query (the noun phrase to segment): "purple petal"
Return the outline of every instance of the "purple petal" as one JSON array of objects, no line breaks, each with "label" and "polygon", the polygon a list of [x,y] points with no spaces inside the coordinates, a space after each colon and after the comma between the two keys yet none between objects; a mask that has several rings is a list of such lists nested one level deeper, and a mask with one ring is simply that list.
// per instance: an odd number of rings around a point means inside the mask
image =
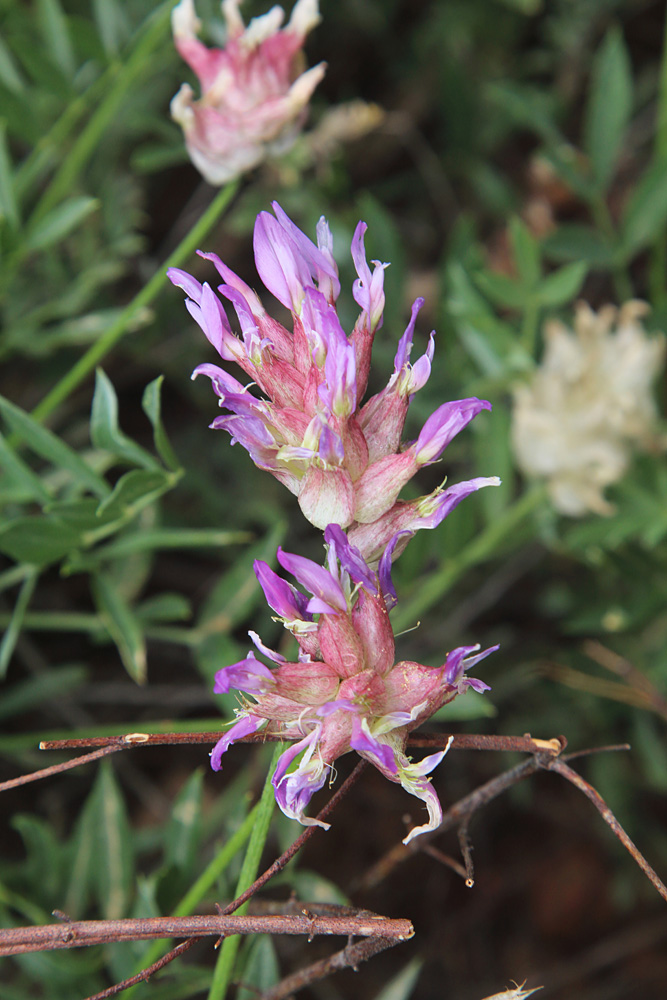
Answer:
[{"label": "purple petal", "polygon": [[269,689],[275,682],[271,670],[257,659],[251,651],[245,659],[217,671],[215,675],[214,694],[228,693],[232,689],[253,693],[262,693]]},{"label": "purple petal", "polygon": [[297,579],[317,600],[309,602],[308,607],[310,611],[324,611],[324,613],[347,612],[347,603],[345,595],[340,584],[328,571],[311,560],[301,556],[285,552],[279,546],[277,556],[281,565]]},{"label": "purple petal", "polygon": [[491,404],[475,397],[443,403],[426,421],[416,442],[413,446],[416,460],[419,464],[425,464],[436,460],[452,439],[483,409],[491,410]]},{"label": "purple petal", "polygon": [[413,344],[412,343],[417,316],[424,303],[424,298],[418,297],[413,303],[411,311],[411,318],[405,332],[399,341],[397,352],[394,359],[394,372],[397,376],[408,363]]},{"label": "purple petal", "polygon": [[256,648],[264,655],[273,662],[278,663],[285,663],[286,659],[284,656],[273,650],[264,644],[259,636],[256,632],[249,630],[248,634]]},{"label": "purple petal", "polygon": [[250,734],[255,732],[265,724],[267,720],[251,715],[247,715],[240,718],[238,722],[220,739],[210,754],[212,769],[218,771],[221,767],[221,759],[224,754],[232,743]]},{"label": "purple petal", "polygon": [[333,548],[334,554],[355,584],[362,586],[366,591],[376,596],[378,592],[377,581],[374,573],[369,567],[358,549],[349,543],[347,536],[338,524],[333,523],[328,525],[324,532],[324,540],[326,544]]},{"label": "purple petal", "polygon": [[182,289],[188,297],[198,304],[200,303],[202,292],[202,286],[200,282],[189,274],[181,269],[172,267],[167,270],[166,274],[169,280],[176,286]]},{"label": "purple petal", "polygon": [[353,297],[362,310],[362,314],[366,315],[369,327],[373,330],[382,325],[382,314],[385,302],[383,286],[384,278],[384,269],[389,265],[373,260],[375,267],[372,275],[367,262],[364,243],[364,235],[367,229],[367,225],[360,221],[357,226],[352,240],[351,251],[358,277],[353,286]]},{"label": "purple petal", "polygon": [[204,363],[197,366],[194,370],[191,376],[193,380],[200,375],[205,375],[211,379],[212,385],[215,392],[219,397],[224,398],[228,393],[242,395],[245,391],[245,387],[236,379],[220,367],[210,363]]},{"label": "purple petal", "polygon": [[407,535],[412,536],[413,532],[409,530],[403,530],[396,533],[388,543],[380,559],[378,567],[378,575],[382,594],[388,611],[395,607],[398,602],[396,591],[392,581],[391,570],[394,550],[399,539]]},{"label": "purple petal", "polygon": [[349,745],[358,752],[370,755],[376,759],[384,771],[393,774],[398,774],[398,767],[394,750],[387,744],[382,743],[372,736],[365,719],[353,718],[352,723],[352,734]]},{"label": "purple petal", "polygon": [[264,285],[285,307],[295,312],[300,312],[305,287],[312,287],[310,270],[300,251],[296,242],[274,217],[267,212],[260,212],[256,219],[253,242],[256,266]]},{"label": "purple petal", "polygon": [[287,215],[278,203],[274,201],[272,207],[280,225],[291,237],[304,260],[308,264],[312,277],[317,283],[318,288],[328,301],[335,301],[340,293],[340,283],[338,279],[338,271],[333,254],[333,242],[331,233],[324,217],[320,218],[316,229],[318,241],[317,246],[303,233]]},{"label": "purple petal", "polygon": [[312,616],[306,611],[307,598],[299,592],[290,584],[277,575],[265,561],[255,559],[254,566],[254,571],[269,605],[279,616],[287,621],[304,620],[312,620]]}]

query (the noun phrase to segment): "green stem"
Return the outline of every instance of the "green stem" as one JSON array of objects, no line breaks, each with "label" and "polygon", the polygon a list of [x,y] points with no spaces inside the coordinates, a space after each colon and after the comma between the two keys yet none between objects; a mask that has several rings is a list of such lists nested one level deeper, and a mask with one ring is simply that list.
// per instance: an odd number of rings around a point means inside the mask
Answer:
[{"label": "green stem", "polygon": [[[280,755],[284,748],[283,744],[278,744],[275,749],[258,808],[256,822],[249,842],[236,889],[237,897],[249,887],[256,878],[270,823],[275,801],[271,779]],[[207,1000],[223,1000],[231,980],[233,969],[241,938],[237,935],[225,939],[222,944],[216,964]],[[247,910],[247,902],[236,911],[240,915]]]},{"label": "green stem", "polygon": [[56,409],[85,378],[124,335],[128,330],[135,316],[155,298],[165,284],[165,271],[170,267],[177,267],[184,263],[205,237],[227,206],[237,190],[238,182],[233,181],[218,192],[206,211],[149,281],[125,308],[117,319],[100,339],[94,343],[65,376],[54,387],[34,410],[32,416],[41,422]]},{"label": "green stem", "polygon": [[520,335],[521,343],[525,351],[531,358],[535,357],[537,335],[539,314],[539,306],[536,301],[531,298],[527,303],[524,311]]},{"label": "green stem", "polygon": [[[618,247],[618,237],[607,204],[602,196],[597,195],[590,203],[593,218],[600,231],[606,236],[613,248]],[[614,285],[619,304],[633,298],[633,286],[627,268],[622,264],[614,264],[612,270]]]},{"label": "green stem", "polygon": [[[654,155],[654,163],[667,163],[667,14],[665,18],[661,68],[658,88],[656,133]],[[655,309],[664,305],[667,298],[666,278],[667,274],[667,232],[662,231],[656,240],[651,250],[649,262],[649,277],[650,299]]]},{"label": "green stem", "polygon": [[395,632],[409,627],[440,600],[466,569],[492,556],[500,544],[535,510],[543,503],[546,494],[544,486],[537,486],[527,491],[513,504],[508,507],[478,535],[454,557],[441,568],[419,583],[417,593],[413,599],[405,604],[395,618],[393,623]]},{"label": "green stem", "polygon": [[[175,908],[173,912],[173,916],[186,916],[192,914],[195,908],[213,886],[249,837],[257,821],[260,804],[259,802],[250,812],[240,827],[225,844]],[[157,941],[152,944],[143,955],[135,972],[138,972],[157,961],[165,950],[165,941]],[[136,991],[136,987],[131,987],[126,994],[128,998]]]}]

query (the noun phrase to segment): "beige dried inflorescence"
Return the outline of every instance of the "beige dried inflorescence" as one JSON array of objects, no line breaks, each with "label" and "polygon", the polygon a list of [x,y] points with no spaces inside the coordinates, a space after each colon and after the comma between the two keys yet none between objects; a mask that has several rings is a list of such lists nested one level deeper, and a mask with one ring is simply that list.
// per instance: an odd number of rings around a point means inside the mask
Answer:
[{"label": "beige dried inflorescence", "polygon": [[627,468],[634,450],[665,447],[657,431],[657,411],[650,389],[664,363],[665,339],[663,335],[648,336],[640,320],[650,308],[644,303],[633,299],[618,309],[608,305],[596,312],[584,303],[577,304],[573,330],[554,320],[545,327],[546,345],[543,360],[528,383],[515,388],[512,439],[518,467],[528,476],[545,478],[553,504],[563,514],[577,517],[590,511],[607,515],[614,509],[604,495],[604,488],[620,479]]}]

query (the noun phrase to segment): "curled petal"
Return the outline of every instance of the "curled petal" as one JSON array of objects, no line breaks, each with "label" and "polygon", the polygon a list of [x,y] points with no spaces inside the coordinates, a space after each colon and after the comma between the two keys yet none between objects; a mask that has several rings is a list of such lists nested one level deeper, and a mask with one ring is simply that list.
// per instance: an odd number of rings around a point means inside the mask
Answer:
[{"label": "curled petal", "polygon": [[384,280],[384,269],[390,265],[373,260],[375,266],[372,274],[367,263],[364,242],[364,235],[367,229],[366,223],[359,222],[354,233],[351,246],[351,251],[358,277],[353,286],[353,297],[362,310],[362,316],[366,317],[367,324],[372,331],[381,326],[385,299],[383,286]]},{"label": "curled petal", "polygon": [[352,723],[352,736],[350,740],[350,746],[363,756],[369,756],[372,761],[386,776],[391,777],[399,773],[399,769],[395,751],[391,746],[376,739],[371,733],[367,720],[363,718],[353,718]]},{"label": "curled petal", "polygon": [[[272,779],[277,803],[284,814],[306,826],[315,825],[328,829],[330,825],[313,818],[303,815],[314,793],[324,785],[326,778],[326,766],[320,760],[312,760],[314,750],[321,732],[319,724],[308,736],[288,748],[280,757]],[[294,772],[287,774],[287,769],[298,754],[305,751],[302,761]]]},{"label": "curled petal", "polygon": [[251,650],[245,659],[220,670],[215,673],[214,694],[228,693],[232,689],[253,693],[259,693],[269,690],[275,683],[272,672],[269,668],[256,659]]},{"label": "curled petal", "polygon": [[210,754],[211,760],[211,766],[213,770],[220,770],[222,756],[227,750],[232,743],[259,730],[263,726],[265,725],[267,720],[253,715],[245,715],[225,734],[220,739]]},{"label": "curled petal", "polygon": [[436,460],[449,443],[482,409],[491,410],[491,403],[471,397],[461,400],[452,401],[441,405],[427,420],[413,448],[416,460],[420,464],[426,464]]},{"label": "curled petal", "polygon": [[397,604],[398,600],[391,576],[391,569],[393,558],[394,549],[401,538],[412,537],[413,532],[408,530],[404,530],[396,533],[386,547],[380,559],[378,567],[378,574],[381,588],[387,610],[390,610]]}]

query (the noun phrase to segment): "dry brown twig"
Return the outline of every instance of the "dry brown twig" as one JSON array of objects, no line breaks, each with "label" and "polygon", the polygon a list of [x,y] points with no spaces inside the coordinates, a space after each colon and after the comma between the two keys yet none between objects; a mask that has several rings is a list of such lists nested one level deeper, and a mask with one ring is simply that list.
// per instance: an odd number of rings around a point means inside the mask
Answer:
[{"label": "dry brown twig", "polygon": [[[305,909],[298,916],[282,915],[266,917],[230,917],[233,913],[287,864],[319,827],[311,826],[240,896],[214,916],[152,918],[144,921],[88,921],[0,931],[0,955],[18,954],[25,951],[79,946],[120,940],[191,935],[143,972],[87,999],[104,1000],[149,977],[193,945],[201,936],[213,934],[219,937],[235,933],[347,934],[366,938],[347,947],[286,978],[265,996],[264,1000],[279,1000],[340,968],[351,967],[413,935],[412,925],[406,920],[393,920],[359,911],[336,917],[318,916]],[[407,848],[400,844],[385,855],[359,884],[366,888],[377,883],[405,859],[421,848],[462,875],[471,887],[474,880],[468,825],[474,813],[511,786],[541,769],[555,771],[582,791],[589,798],[661,895],[667,900],[667,889],[621,826],[598,792],[565,762],[585,754],[628,747],[599,748],[560,757],[567,744],[564,737],[540,741],[528,735],[521,737],[494,737],[478,735],[421,734],[411,737],[410,746],[433,748],[451,743],[453,749],[506,750],[529,752],[531,758],[482,785],[448,809],[437,834],[457,827],[464,866],[443,854],[429,843],[434,834],[426,835]],[[220,735],[216,733],[158,734],[136,733],[90,739],[50,741],[40,744],[41,749],[79,749],[94,746],[92,753],[1,784],[0,790],[47,777],[114,752],[132,747],[171,743],[214,743]],[[318,815],[319,820],[326,818],[360,775],[366,763],[361,761],[346,781]],[[257,737],[246,742],[261,742]]]}]

